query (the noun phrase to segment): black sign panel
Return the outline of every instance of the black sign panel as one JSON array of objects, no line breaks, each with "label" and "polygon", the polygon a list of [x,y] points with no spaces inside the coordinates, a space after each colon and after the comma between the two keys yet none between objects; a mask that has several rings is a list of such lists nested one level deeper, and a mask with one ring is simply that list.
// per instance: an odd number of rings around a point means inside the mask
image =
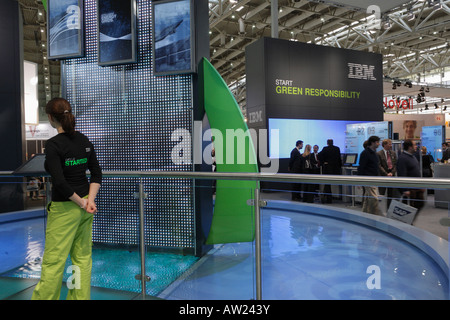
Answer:
[{"label": "black sign panel", "polygon": [[[251,45],[247,53],[247,83],[258,82],[247,87],[247,109],[250,111],[257,106],[252,102],[258,100],[257,104],[260,108],[264,104],[265,118],[286,118],[309,119],[342,120],[383,121],[382,100],[383,96],[382,77],[382,56],[378,54],[309,44],[269,38],[264,38]],[[251,65],[262,61],[263,65]],[[258,94],[250,92],[257,88]],[[260,101],[263,92],[264,102]],[[263,57],[252,57],[256,54]],[[262,77],[260,70],[264,70]]]}]

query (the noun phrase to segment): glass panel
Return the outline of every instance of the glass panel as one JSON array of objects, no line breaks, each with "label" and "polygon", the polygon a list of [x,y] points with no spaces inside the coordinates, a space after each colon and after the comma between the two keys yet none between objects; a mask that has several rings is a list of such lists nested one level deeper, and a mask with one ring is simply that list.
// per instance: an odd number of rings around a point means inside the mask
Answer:
[{"label": "glass panel", "polygon": [[[220,181],[213,187],[214,215],[214,220],[211,227],[203,226],[209,235],[207,251],[202,257],[197,257],[193,264],[178,278],[157,296],[169,300],[226,300],[230,299],[247,300],[256,298],[255,287],[255,258],[254,235],[254,219],[253,206],[248,206],[247,201],[253,199],[253,188],[234,188],[225,184],[224,187]],[[241,199],[247,199],[243,205],[233,211],[228,207],[222,210],[223,200],[229,204],[234,201],[226,194],[237,194],[241,194]],[[201,190],[197,192],[211,192],[211,187],[200,186]]]},{"label": "glass panel", "polygon": [[[402,217],[408,208],[401,205],[399,187],[391,185],[384,194],[380,194],[380,187],[372,190],[378,192],[377,200],[372,199],[369,188],[356,185],[331,185],[331,203],[327,203],[324,185],[303,181],[299,175],[302,188],[300,194],[305,201],[292,201],[292,183],[261,182],[261,199],[267,201],[267,206],[261,208],[262,230],[262,300],[321,299],[434,299],[449,299],[448,264],[448,226],[440,223],[449,218],[447,189],[426,189],[422,201],[405,201],[407,205],[421,205],[411,224],[388,216],[388,208],[399,207],[393,212]],[[252,206],[241,206],[233,211],[227,205],[254,198],[254,188],[234,188],[220,183],[213,188],[202,180],[194,182],[189,179],[142,179],[144,187],[145,247],[146,289],[146,299],[189,300],[245,300],[257,298],[256,273],[256,251],[254,237],[254,212]],[[139,242],[139,200],[135,197],[141,179],[133,178],[105,178],[97,203],[99,211],[95,216],[91,294],[92,299],[141,299],[141,280],[135,276],[141,273]],[[24,210],[0,214],[0,299],[30,299],[34,288],[40,277],[46,222],[44,204],[45,184],[34,201],[31,193],[26,193],[27,182],[17,182],[13,178],[10,183],[2,182],[2,188],[22,190]],[[214,204],[214,223],[194,212],[202,197],[211,199],[210,210]],[[378,207],[378,214],[363,212],[363,206],[370,206]],[[210,245],[202,247],[208,233],[214,235]],[[225,213],[233,213],[232,217],[221,217],[220,209],[225,203]],[[72,264],[69,257],[65,267],[64,281],[68,281],[67,267]],[[61,300],[67,295],[67,285],[63,282]]]},{"label": "glass panel", "polygon": [[42,179],[2,178],[0,185],[2,201],[0,216],[0,300],[9,299],[27,300],[31,298],[32,291],[40,276],[40,266],[44,249],[46,220],[45,203],[46,186]]},{"label": "glass panel", "polygon": [[136,298],[141,293],[140,281],[137,277],[140,273],[139,230],[139,208],[138,187],[139,183],[138,179],[128,178],[105,177],[102,181],[102,185],[96,200],[98,211],[94,216],[93,227],[92,269],[91,286],[95,288],[104,288],[108,290],[95,290],[91,295],[91,299],[121,299],[128,300]]}]

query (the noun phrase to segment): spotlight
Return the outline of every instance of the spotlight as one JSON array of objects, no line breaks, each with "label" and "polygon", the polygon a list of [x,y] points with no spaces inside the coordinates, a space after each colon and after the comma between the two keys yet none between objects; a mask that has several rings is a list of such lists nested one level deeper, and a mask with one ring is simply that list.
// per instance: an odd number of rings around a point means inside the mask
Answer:
[{"label": "spotlight", "polygon": [[425,105],[425,110],[430,110],[428,108],[428,104]]},{"label": "spotlight", "polygon": [[435,109],[438,109],[438,106],[435,102],[434,107],[435,105]]},{"label": "spotlight", "polygon": [[386,14],[386,16],[382,18],[382,23],[383,29],[387,30],[391,28],[391,24],[389,20],[389,18]]},{"label": "spotlight", "polygon": [[438,10],[442,9],[442,5],[441,0],[428,0],[428,5],[431,7],[433,7],[433,10]]},{"label": "spotlight", "polygon": [[427,87],[425,91],[425,92],[429,93],[430,91],[429,87]]},{"label": "spotlight", "polygon": [[416,99],[417,103],[420,103],[421,101],[421,97],[419,93]]},{"label": "spotlight", "polygon": [[412,88],[412,82],[408,80],[408,81],[405,82],[405,86],[410,87],[408,88]]},{"label": "spotlight", "polygon": [[447,107],[448,106],[444,106],[443,111],[446,111]]}]

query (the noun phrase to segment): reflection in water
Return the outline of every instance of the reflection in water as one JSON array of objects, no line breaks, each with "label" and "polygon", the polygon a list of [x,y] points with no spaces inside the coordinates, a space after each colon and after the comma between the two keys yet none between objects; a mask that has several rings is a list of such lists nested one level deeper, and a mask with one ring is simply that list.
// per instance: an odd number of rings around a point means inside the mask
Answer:
[{"label": "reflection in water", "polygon": [[[305,285],[313,279],[318,282],[304,289],[319,295],[323,299],[435,299],[448,298],[448,283],[442,283],[445,276],[437,265],[427,255],[410,244],[386,233],[354,223],[307,213],[279,211],[265,209],[263,223],[263,246],[264,268],[273,272],[264,271],[266,290],[282,290],[278,284],[272,283],[272,277],[282,281],[279,274],[288,274],[283,281]],[[373,272],[368,272],[370,266],[376,266],[379,271],[381,282],[381,290],[368,290],[366,282]],[[297,289],[284,286],[284,294],[299,297]],[[276,261],[276,275],[273,270]]]}]

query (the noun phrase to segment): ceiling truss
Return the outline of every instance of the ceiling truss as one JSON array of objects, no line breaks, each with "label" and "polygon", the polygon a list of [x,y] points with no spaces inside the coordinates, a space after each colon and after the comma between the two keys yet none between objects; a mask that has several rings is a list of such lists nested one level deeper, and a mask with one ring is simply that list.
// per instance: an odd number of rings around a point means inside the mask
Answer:
[{"label": "ceiling truss", "polygon": [[[278,38],[311,43],[322,45],[378,53],[383,55],[383,71],[386,77],[395,78],[417,77],[412,81],[417,81],[426,72],[450,66],[450,0],[440,0],[441,9],[437,10],[425,1],[407,1],[401,6],[378,16],[363,10],[324,1],[292,0],[278,0]],[[232,90],[241,108],[245,109],[245,47],[258,39],[271,36],[272,22],[271,0],[209,0],[210,41],[210,60]],[[52,97],[60,95],[60,67],[58,61],[46,61],[46,27],[45,14],[41,0],[17,0],[20,4],[24,28],[24,58],[39,64],[39,98],[41,107]],[[387,18],[391,26],[386,30],[383,26]]]}]

